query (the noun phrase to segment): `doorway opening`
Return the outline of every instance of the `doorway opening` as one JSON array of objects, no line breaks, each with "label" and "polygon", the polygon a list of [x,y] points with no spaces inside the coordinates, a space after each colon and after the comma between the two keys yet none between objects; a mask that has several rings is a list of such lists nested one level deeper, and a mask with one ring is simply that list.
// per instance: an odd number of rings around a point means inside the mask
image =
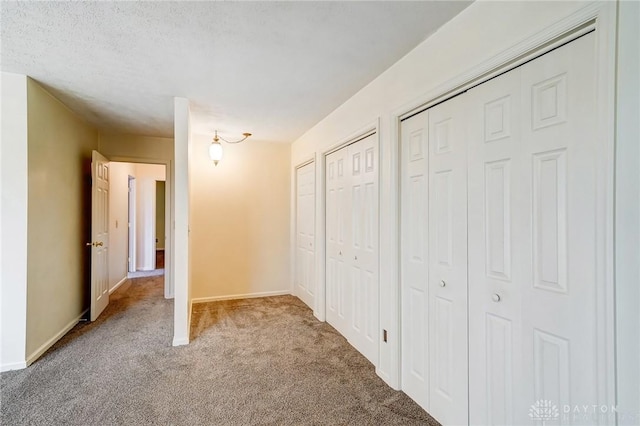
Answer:
[{"label": "doorway opening", "polygon": [[110,292],[113,292],[128,279],[155,276],[164,276],[165,272],[164,252],[166,240],[166,209],[168,208],[165,183],[167,178],[166,166],[162,164],[132,163],[111,161],[111,171],[109,212],[110,220],[110,246],[111,250],[109,261]]}]

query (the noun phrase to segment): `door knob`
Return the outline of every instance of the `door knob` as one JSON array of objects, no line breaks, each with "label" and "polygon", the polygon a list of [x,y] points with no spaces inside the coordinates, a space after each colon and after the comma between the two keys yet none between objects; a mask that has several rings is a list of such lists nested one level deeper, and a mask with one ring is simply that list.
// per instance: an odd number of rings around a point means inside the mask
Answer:
[{"label": "door knob", "polygon": [[340,257],[342,254],[342,252],[340,250],[339,253]]},{"label": "door knob", "polygon": [[358,261],[356,260],[358,260],[357,256],[354,256],[354,260]]},{"label": "door knob", "polygon": [[443,280],[441,280],[439,284],[440,284],[441,287],[445,287],[446,286],[446,282]]},{"label": "door knob", "polygon": [[94,242],[92,243],[87,243],[84,245],[89,246],[98,247],[103,246],[103,242]]},{"label": "door knob", "polygon": [[99,242],[95,243],[95,246],[98,247],[103,246],[103,242]]},{"label": "door knob", "polygon": [[493,294],[492,296],[492,300],[495,302],[499,302],[501,299],[500,295],[498,294]]}]

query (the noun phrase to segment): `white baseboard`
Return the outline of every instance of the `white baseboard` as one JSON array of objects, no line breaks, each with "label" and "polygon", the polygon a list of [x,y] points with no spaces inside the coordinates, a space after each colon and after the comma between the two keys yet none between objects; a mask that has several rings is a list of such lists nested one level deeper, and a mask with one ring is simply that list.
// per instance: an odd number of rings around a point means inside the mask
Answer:
[{"label": "white baseboard", "polygon": [[89,310],[88,308],[77,317],[66,325],[56,334],[37,349],[32,354],[27,357],[26,364],[28,366],[30,365],[42,355],[61,338],[75,326],[87,313]]},{"label": "white baseboard", "polygon": [[[188,315],[187,328],[189,336],[190,337],[191,324],[193,305],[193,301],[192,299],[189,303],[189,311]],[[188,341],[187,343],[189,343]]]},{"label": "white baseboard", "polygon": [[118,283],[114,285],[114,287],[109,290],[109,294],[111,295],[114,292],[127,280],[127,276],[125,275]]},{"label": "white baseboard", "polygon": [[4,372],[14,370],[18,370],[23,369],[27,367],[27,365],[26,361],[22,361],[22,362],[9,363],[0,365],[0,372]]},{"label": "white baseboard", "polygon": [[227,300],[245,299],[252,298],[257,298],[274,296],[291,295],[291,292],[288,290],[283,290],[279,291],[261,292],[254,293],[240,294],[220,296],[207,297],[197,298],[193,298],[191,301],[193,304]]},{"label": "white baseboard", "polygon": [[377,366],[375,369],[376,374],[389,386],[393,389],[397,391],[401,390],[397,383],[393,383],[390,378],[389,375],[380,370]]},{"label": "white baseboard", "polygon": [[186,337],[179,337],[181,338],[174,337],[172,345],[175,346],[188,345],[189,343],[189,339]]}]

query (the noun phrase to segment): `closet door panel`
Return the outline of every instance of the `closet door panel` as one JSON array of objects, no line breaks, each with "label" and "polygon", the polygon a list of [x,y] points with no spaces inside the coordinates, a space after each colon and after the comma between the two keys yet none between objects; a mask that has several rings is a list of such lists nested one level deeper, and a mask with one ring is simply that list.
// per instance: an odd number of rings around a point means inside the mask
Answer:
[{"label": "closet door panel", "polygon": [[339,150],[327,156],[326,163],[326,221],[326,256],[327,260],[326,269],[326,278],[327,282],[326,297],[327,301],[326,306],[327,322],[344,335],[348,332],[349,282],[349,266],[345,261],[348,257],[350,225],[350,220],[348,216],[350,211],[346,172],[347,151]]},{"label": "closet door panel", "polygon": [[312,309],[314,305],[315,283],[315,173],[315,164],[311,163],[297,169],[296,175],[296,257],[295,294]]},{"label": "closet door panel", "polygon": [[429,311],[430,413],[443,424],[467,424],[468,418],[467,283],[467,156],[464,94],[429,109],[429,216],[428,220],[429,296]]},{"label": "closet door panel", "polygon": [[[581,404],[598,404],[599,375],[597,325],[597,291],[599,270],[604,264],[603,246],[598,242],[598,232],[604,227],[602,211],[603,201],[598,198],[598,189],[603,187],[603,176],[598,169],[598,142],[596,134],[595,36],[592,32],[521,67],[522,79],[522,109],[523,149],[527,159],[524,178],[529,189],[530,236],[527,247],[530,260],[526,284],[523,289],[522,317],[523,355],[526,367],[524,381],[532,384],[525,389],[526,401],[548,400],[559,406]],[[598,418],[580,419],[576,423],[595,424]]]},{"label": "closet door panel", "polygon": [[521,176],[527,158],[523,155],[520,122],[521,110],[520,69],[516,69],[468,91],[468,193],[469,293],[470,407],[470,424],[509,425],[522,423],[529,411],[522,401],[522,388],[521,302],[527,258],[521,245],[531,238],[527,233],[526,187]]},{"label": "closet door panel", "polygon": [[[599,372],[597,337],[597,270],[603,262],[598,250],[597,231],[602,228],[598,190],[600,182],[595,122],[594,34],[588,34],[468,92],[470,105],[469,173],[470,417],[472,423],[493,424],[523,424],[531,421],[530,408],[542,402],[557,407],[598,404]],[[598,416],[582,416],[559,411],[559,424],[591,424],[598,422]]]},{"label": "closet door panel", "polygon": [[339,331],[357,349],[373,363],[377,365],[379,328],[378,323],[378,181],[378,154],[375,134],[328,155],[326,159],[327,190],[326,199],[327,229],[327,321]]},{"label": "closet door panel", "polygon": [[377,149],[375,145],[375,136],[370,136],[347,147],[349,157],[351,196],[351,242],[349,262],[351,266],[351,315],[349,336],[354,346],[372,362],[377,364],[378,344],[378,212],[378,172]]},{"label": "closet door panel", "polygon": [[402,372],[402,390],[426,410],[429,410],[428,304],[428,209],[429,205],[428,182],[428,110],[402,122],[401,133],[401,288],[401,304],[402,356],[401,360]]}]

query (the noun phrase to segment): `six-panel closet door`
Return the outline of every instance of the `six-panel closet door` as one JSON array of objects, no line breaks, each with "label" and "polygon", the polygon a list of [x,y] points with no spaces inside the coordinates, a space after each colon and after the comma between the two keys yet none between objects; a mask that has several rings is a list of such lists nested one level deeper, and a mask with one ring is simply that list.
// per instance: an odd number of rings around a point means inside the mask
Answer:
[{"label": "six-panel closet door", "polygon": [[326,277],[327,282],[326,301],[327,321],[349,340],[349,342],[373,363],[377,365],[378,351],[378,271],[379,265],[378,252],[378,154],[375,134],[374,134],[328,155],[326,159]]},{"label": "six-panel closet door", "polygon": [[402,388],[442,424],[529,424],[531,409],[537,404],[556,408],[559,423],[597,424],[598,417],[564,412],[565,407],[596,406],[602,385],[597,379],[606,370],[598,358],[598,269],[605,263],[598,245],[598,229],[603,229],[602,200],[598,196],[604,176],[598,169],[598,142],[596,138],[595,36],[591,33],[402,122],[401,130]]},{"label": "six-panel closet door", "polygon": [[595,35],[589,34],[469,92],[474,120],[471,126],[469,192],[470,315],[473,319],[470,334],[471,369],[470,376],[471,422],[481,424],[522,424],[530,421],[529,408],[542,401],[558,409],[559,423],[596,424],[598,415],[573,417],[563,407],[598,404],[599,372],[597,337],[597,279],[599,266],[597,232],[603,225],[599,217],[598,188],[602,181],[597,166],[595,67]]},{"label": "six-panel closet door", "polygon": [[295,274],[295,294],[312,309],[314,309],[315,285],[315,163],[312,162],[296,169],[296,243]]},{"label": "six-panel closet door", "polygon": [[409,118],[402,123],[401,168],[401,258],[402,290],[402,389],[438,420],[444,424],[466,424],[468,419],[467,294],[467,152],[464,120],[466,104],[462,95]]}]

